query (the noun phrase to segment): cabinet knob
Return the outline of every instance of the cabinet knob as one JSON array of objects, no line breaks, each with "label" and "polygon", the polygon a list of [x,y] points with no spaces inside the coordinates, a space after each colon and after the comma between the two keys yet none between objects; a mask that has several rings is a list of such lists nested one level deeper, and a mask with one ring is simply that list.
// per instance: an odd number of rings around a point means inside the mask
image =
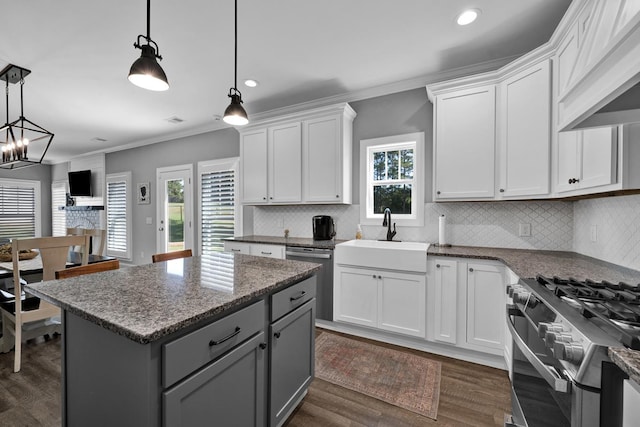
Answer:
[{"label": "cabinet knob", "polygon": [[263,197],[263,200],[266,200],[266,197]]},{"label": "cabinet knob", "polygon": [[336,194],[336,198],[339,198],[341,196],[337,195]]},{"label": "cabinet knob", "polygon": [[441,193],[441,191],[437,191],[436,194],[440,195]]},{"label": "cabinet knob", "polygon": [[499,192],[504,193],[505,191],[505,190],[501,188],[500,190],[499,188]]},{"label": "cabinet knob", "polygon": [[473,272],[475,270],[473,268],[469,268],[469,272]]},{"label": "cabinet knob", "polygon": [[375,280],[377,276],[375,274],[371,276],[374,278]]},{"label": "cabinet knob", "polygon": [[266,349],[267,345],[266,343],[260,343],[259,346],[259,348],[263,350]]},{"label": "cabinet knob", "polygon": [[440,268],[442,266],[440,264],[436,264],[436,268]]},{"label": "cabinet knob", "polygon": [[276,339],[280,338],[281,334],[281,332],[276,332],[275,331],[274,336]]},{"label": "cabinet knob", "polygon": [[273,200],[273,197],[271,195],[270,199]]}]

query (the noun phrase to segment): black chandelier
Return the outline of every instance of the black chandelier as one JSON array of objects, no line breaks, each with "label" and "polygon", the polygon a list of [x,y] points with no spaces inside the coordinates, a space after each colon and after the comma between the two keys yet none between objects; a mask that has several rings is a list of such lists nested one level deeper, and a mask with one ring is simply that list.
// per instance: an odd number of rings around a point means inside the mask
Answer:
[{"label": "black chandelier", "polygon": [[240,92],[237,88],[237,0],[235,0],[234,19],[234,86],[229,91],[228,97],[231,98],[231,102],[224,112],[223,121],[232,125],[246,125],[248,122],[248,117],[246,112],[242,106],[242,97]]},{"label": "black chandelier", "polygon": [[[157,43],[150,38],[150,0],[147,0],[147,31],[146,36],[140,34],[134,44],[134,48],[141,49],[141,56],[132,65],[128,76],[128,80],[135,85],[153,91],[164,91],[169,89],[168,79],[163,69],[156,60],[162,60]],[[141,44],[141,39],[145,40],[147,44]]]},{"label": "black chandelier", "polygon": [[[2,160],[0,164],[0,169],[14,169],[41,164],[54,136],[55,135],[24,117],[24,108],[23,93],[24,79],[31,71],[15,65],[9,64],[0,73],[0,80],[6,81],[6,122],[0,129],[0,145],[2,153]],[[20,115],[17,120],[9,122],[9,83],[13,84],[20,83]],[[28,158],[30,153],[32,157]]]}]

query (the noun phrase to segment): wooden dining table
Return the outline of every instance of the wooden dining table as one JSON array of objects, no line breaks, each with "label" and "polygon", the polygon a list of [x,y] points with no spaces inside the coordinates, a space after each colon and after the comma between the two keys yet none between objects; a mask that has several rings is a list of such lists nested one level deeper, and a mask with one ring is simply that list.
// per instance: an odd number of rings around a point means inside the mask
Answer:
[{"label": "wooden dining table", "polygon": [[[19,261],[19,265],[21,276],[37,275],[43,273],[42,261],[39,255],[31,259]],[[13,264],[10,260],[9,262],[0,262],[0,280],[2,280],[13,277]],[[71,267],[81,265],[82,253],[78,252],[70,251],[67,260],[66,267]],[[88,262],[89,264],[117,259],[115,257],[90,254],[88,257]]]}]

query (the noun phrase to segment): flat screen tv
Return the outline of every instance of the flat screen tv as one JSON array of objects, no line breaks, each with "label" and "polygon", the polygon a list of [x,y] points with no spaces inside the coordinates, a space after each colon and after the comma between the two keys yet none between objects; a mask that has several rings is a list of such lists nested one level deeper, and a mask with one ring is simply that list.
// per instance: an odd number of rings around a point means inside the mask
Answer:
[{"label": "flat screen tv", "polygon": [[84,170],[80,171],[68,172],[70,195],[74,197],[77,196],[92,196],[91,187],[91,170]]}]

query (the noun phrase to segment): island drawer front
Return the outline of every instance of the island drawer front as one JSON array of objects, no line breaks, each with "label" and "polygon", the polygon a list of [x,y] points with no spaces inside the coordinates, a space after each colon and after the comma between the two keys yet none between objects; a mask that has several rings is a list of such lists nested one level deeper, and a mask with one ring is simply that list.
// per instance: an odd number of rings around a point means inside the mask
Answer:
[{"label": "island drawer front", "polygon": [[163,345],[162,350],[162,385],[166,388],[230,350],[264,328],[265,310],[265,304],[262,300],[175,340]]},{"label": "island drawer front", "polygon": [[273,295],[271,301],[271,320],[272,322],[280,318],[315,297],[316,293],[316,277],[315,275],[311,277],[274,294]]}]

